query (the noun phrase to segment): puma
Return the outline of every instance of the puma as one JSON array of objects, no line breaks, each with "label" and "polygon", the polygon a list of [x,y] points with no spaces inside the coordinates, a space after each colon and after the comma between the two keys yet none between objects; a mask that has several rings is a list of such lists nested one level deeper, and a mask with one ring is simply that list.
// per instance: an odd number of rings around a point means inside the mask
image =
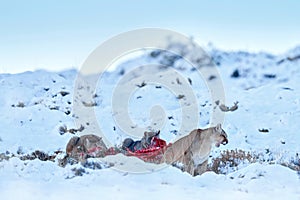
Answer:
[{"label": "puma", "polygon": [[154,137],[159,137],[160,131],[156,132],[144,132],[144,135],[141,140],[134,141],[134,140],[130,138],[126,138],[123,142],[122,147],[123,150],[129,150],[133,152],[139,150],[144,149],[150,146]]},{"label": "puma", "polygon": [[69,157],[81,162],[81,161],[85,161],[88,157],[104,157],[107,150],[107,148],[102,139],[102,138],[92,134],[87,134],[89,135],[84,135],[79,137],[75,136],[70,139],[68,143],[66,148],[66,152],[68,156]]},{"label": "puma", "polygon": [[221,144],[226,145],[228,142],[227,135],[219,123],[217,126],[205,129],[204,130],[200,129],[196,129],[187,135],[181,138],[176,141],[168,148],[164,154],[164,161],[168,164],[180,164],[184,165],[182,170],[189,173],[193,176],[200,175],[206,171],[207,169],[208,158],[213,146],[219,147]]}]

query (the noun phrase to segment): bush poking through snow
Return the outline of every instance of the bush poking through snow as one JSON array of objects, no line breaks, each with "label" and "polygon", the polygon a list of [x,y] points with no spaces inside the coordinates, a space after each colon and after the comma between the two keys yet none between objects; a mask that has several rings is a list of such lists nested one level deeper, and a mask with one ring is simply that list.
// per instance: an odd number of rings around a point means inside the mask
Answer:
[{"label": "bush poking through snow", "polygon": [[93,101],[90,102],[87,102],[83,101],[82,104],[86,107],[94,107],[99,105],[95,102],[91,102]]},{"label": "bush poking through snow", "polygon": [[14,103],[12,106],[12,107],[16,107],[23,108],[25,107],[25,103],[21,102],[17,102],[19,103],[15,105]]},{"label": "bush poking through snow", "polygon": [[258,131],[264,133],[268,133],[270,131],[267,129],[258,129]]},{"label": "bush poking through snow", "polygon": [[72,171],[74,172],[74,176],[83,176],[84,173],[87,173],[85,169],[81,167],[79,168],[73,168]]},{"label": "bush poking through snow", "polygon": [[18,158],[23,161],[29,160],[33,160],[38,159],[42,161],[50,161],[55,162],[55,159],[58,154],[62,153],[62,151],[56,151],[52,154],[49,154],[39,150],[35,150],[35,151],[29,154],[24,154],[21,149],[20,147],[18,151],[17,150],[17,155],[13,154],[8,153],[10,152],[5,153],[1,153],[0,156],[0,161],[7,160],[8,160],[11,158],[17,157]]},{"label": "bush poking through snow", "polygon": [[68,132],[72,134],[74,134],[78,132],[82,132],[84,130],[84,126],[82,125],[77,129],[71,128],[73,129],[68,129],[66,125],[62,125],[64,126],[60,126],[58,130],[60,134],[61,135],[62,135]]},{"label": "bush poking through snow", "polygon": [[282,165],[290,168],[290,169],[298,171],[299,174],[300,172],[300,157],[298,153],[296,153],[295,157],[293,157],[288,161],[290,162],[283,162]]},{"label": "bush poking through snow", "polygon": [[113,167],[115,165],[112,163],[108,163],[99,161],[97,158],[89,158],[84,164],[83,162],[83,166],[86,168],[93,169],[91,170],[101,169]]},{"label": "bush poking through snow", "polygon": [[10,157],[10,156],[4,153],[1,153],[0,156],[0,162],[4,160],[8,161]]},{"label": "bush poking through snow", "polygon": [[234,150],[231,150],[223,151],[220,155],[219,157],[215,158],[212,159],[212,163],[208,166],[208,171],[213,171],[218,174],[225,174],[229,171],[224,171],[228,168],[230,168],[234,171],[235,171],[234,168],[235,168],[242,163],[255,163],[257,160],[258,159],[249,152],[246,152],[242,150],[236,150],[238,149]]},{"label": "bush poking through snow", "polygon": [[239,103],[238,101],[234,102],[234,105],[230,107],[229,107],[224,104],[221,104],[220,106],[220,101],[217,101],[215,102],[218,107],[219,105],[220,110],[224,112],[228,112],[230,111],[232,112],[238,109],[238,103]]},{"label": "bush poking through snow", "polygon": [[63,95],[63,97],[70,94],[69,92],[65,91],[61,91],[58,93],[60,93],[62,97]]},{"label": "bush poking through snow", "polygon": [[234,149],[236,150],[227,150],[222,152],[219,157],[215,158],[213,158],[211,163],[208,166],[208,171],[212,171],[218,174],[226,174],[233,171],[237,171],[239,166],[242,164],[247,164],[259,162],[261,163],[274,164],[279,164],[281,165],[289,168],[296,171],[300,171],[300,158],[298,153],[296,153],[295,157],[293,157],[289,159],[283,160],[285,159],[277,160],[276,160],[274,155],[270,152],[262,153],[245,152],[247,151],[240,150]]},{"label": "bush poking through snow", "polygon": [[62,135],[68,132],[67,126],[65,125],[59,127],[59,131],[60,135]]}]

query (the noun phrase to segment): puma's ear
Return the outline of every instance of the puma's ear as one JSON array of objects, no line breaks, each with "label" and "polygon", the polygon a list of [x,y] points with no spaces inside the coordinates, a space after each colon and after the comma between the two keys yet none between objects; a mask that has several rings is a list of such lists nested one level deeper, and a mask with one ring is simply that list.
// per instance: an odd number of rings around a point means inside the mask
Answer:
[{"label": "puma's ear", "polygon": [[216,131],[221,133],[222,132],[222,128],[220,123],[216,125],[215,129]]}]

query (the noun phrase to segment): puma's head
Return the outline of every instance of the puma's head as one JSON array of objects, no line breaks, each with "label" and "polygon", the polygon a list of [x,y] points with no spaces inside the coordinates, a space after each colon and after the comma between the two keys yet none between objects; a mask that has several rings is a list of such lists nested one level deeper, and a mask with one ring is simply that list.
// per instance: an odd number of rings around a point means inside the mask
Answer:
[{"label": "puma's head", "polygon": [[154,137],[159,137],[160,131],[156,132],[144,132],[144,135],[142,139],[141,140],[143,147],[146,148],[151,145],[152,141]]},{"label": "puma's head", "polygon": [[71,138],[68,143],[66,147],[66,152],[68,155],[72,155],[70,154],[75,150],[73,149],[77,149],[75,147],[78,145],[80,138],[76,136],[75,136]]},{"label": "puma's head", "polygon": [[226,145],[228,142],[228,137],[225,131],[222,129],[221,124],[217,124],[217,126],[211,128],[213,129],[213,133],[214,137],[213,137],[215,144],[216,147],[219,147],[220,145],[221,144]]}]

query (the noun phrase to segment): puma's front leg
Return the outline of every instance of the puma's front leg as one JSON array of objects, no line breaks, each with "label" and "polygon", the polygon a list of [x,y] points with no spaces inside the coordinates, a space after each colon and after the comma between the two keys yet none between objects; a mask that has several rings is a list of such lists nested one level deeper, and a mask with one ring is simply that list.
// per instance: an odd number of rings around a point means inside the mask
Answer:
[{"label": "puma's front leg", "polygon": [[203,163],[198,165],[195,169],[194,175],[195,174],[196,175],[200,175],[207,171],[208,160],[205,160]]}]

